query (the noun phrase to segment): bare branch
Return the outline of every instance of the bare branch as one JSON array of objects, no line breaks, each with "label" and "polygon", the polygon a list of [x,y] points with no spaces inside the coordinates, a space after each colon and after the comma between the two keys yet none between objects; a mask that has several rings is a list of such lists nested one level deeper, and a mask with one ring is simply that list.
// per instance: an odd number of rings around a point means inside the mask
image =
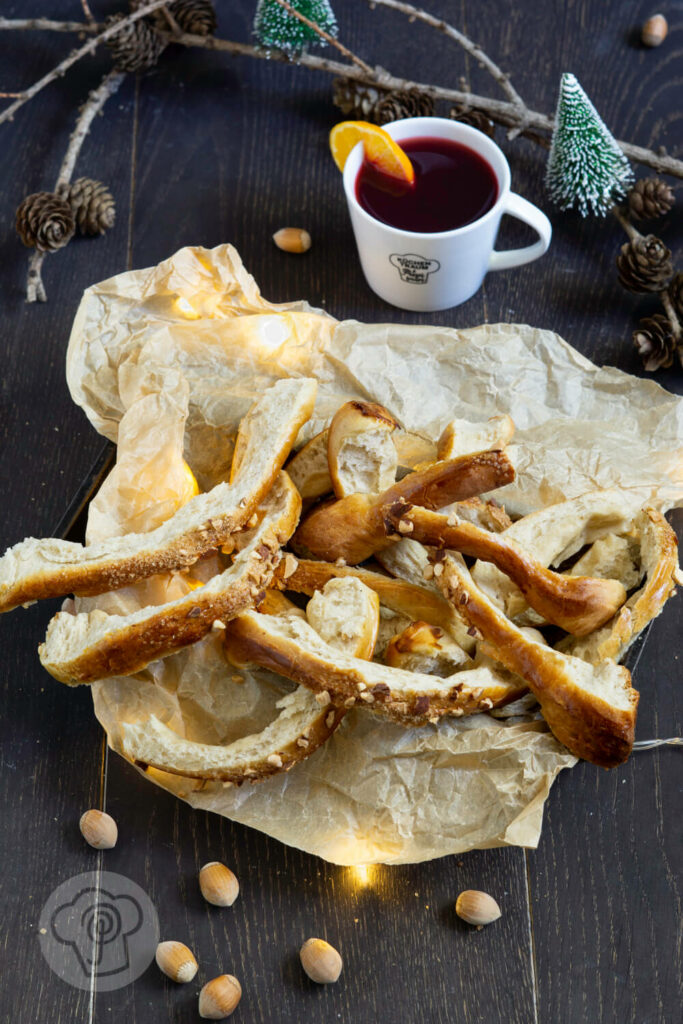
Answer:
[{"label": "bare branch", "polygon": [[[343,77],[388,91],[416,89],[438,100],[461,104],[484,111],[494,120],[503,125],[514,128],[524,126],[522,134],[541,144],[544,136],[536,133],[552,133],[555,120],[551,117],[526,107],[522,110],[513,103],[475,94],[468,91],[451,89],[393,76],[379,67],[369,74],[353,66],[313,54],[302,54],[297,60],[297,65]],[[240,56],[290,63],[289,59],[275,51],[268,54],[252,46],[212,36],[198,36],[185,33],[177,38],[167,35],[167,41],[190,47],[218,50]],[[629,159],[674,177],[683,178],[683,160],[619,140],[618,145]]]},{"label": "bare branch", "polygon": [[667,289],[664,289],[659,295],[672,328],[672,333],[678,347],[683,340],[683,329]]},{"label": "bare branch", "polygon": [[107,28],[78,49],[74,51],[51,71],[22,93],[21,97],[3,111],[0,115],[0,124],[8,120],[12,120],[14,114],[18,109],[50,83],[60,77],[74,64],[82,57],[94,51],[99,44],[116,35],[126,26],[137,21],[165,4],[168,0],[153,0],[144,6]]},{"label": "bare branch", "polygon": [[95,21],[91,10],[89,6],[88,0],[81,0],[81,5],[85,16],[88,23],[94,23]]},{"label": "bare branch", "polygon": [[86,22],[66,21],[57,21],[45,18],[19,19],[9,19],[0,17],[0,30],[44,30],[60,32],[92,33],[96,31],[97,26]]},{"label": "bare branch", "polygon": [[406,15],[412,20],[419,20],[433,27],[455,41],[483,67],[487,70],[504,91],[512,103],[520,108],[526,109],[524,102],[511,83],[509,76],[501,70],[498,66],[478,45],[474,43],[464,34],[446,22],[411,4],[402,2],[398,0],[369,0],[372,6],[381,6],[398,11]]},{"label": "bare branch", "polygon": [[[81,110],[59,171],[54,191],[71,181],[77,158],[94,119],[101,111],[107,101],[119,88],[126,74],[112,69],[103,79],[99,86],[91,92]],[[47,297],[42,278],[42,265],[47,253],[34,250],[29,259],[27,279],[27,302],[46,301]]]},{"label": "bare branch", "polygon": [[321,38],[330,45],[336,48],[340,53],[359,67],[366,73],[373,74],[372,69],[360,58],[352,52],[318,25],[295,9],[291,5],[287,0],[275,0],[285,11],[310,28]]}]

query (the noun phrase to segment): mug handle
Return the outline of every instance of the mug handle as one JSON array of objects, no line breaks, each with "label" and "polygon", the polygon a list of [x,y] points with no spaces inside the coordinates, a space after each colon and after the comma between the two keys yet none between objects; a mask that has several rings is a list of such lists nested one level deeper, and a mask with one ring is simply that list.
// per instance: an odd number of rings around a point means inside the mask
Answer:
[{"label": "mug handle", "polygon": [[539,236],[539,240],[531,245],[517,249],[507,250],[499,252],[495,251],[491,254],[488,270],[493,271],[502,270],[523,265],[536,260],[546,252],[551,241],[552,229],[549,219],[541,210],[518,194],[510,192],[508,196],[504,207],[503,212],[519,219],[534,229]]}]

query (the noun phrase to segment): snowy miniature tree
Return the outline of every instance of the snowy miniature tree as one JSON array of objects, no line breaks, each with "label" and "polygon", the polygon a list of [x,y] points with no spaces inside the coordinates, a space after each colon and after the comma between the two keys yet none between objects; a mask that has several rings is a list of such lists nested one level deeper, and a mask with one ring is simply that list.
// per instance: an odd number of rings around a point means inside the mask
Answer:
[{"label": "snowy miniature tree", "polygon": [[614,204],[622,200],[634,177],[627,159],[598,114],[591,101],[573,74],[563,74],[561,81],[554,132],[546,170],[546,186],[552,200],[562,209],[577,208],[583,217],[589,214],[605,216]]},{"label": "snowy miniature tree", "polygon": [[[314,30],[291,14],[276,0],[259,0],[254,19],[254,32],[260,44],[269,49],[277,49],[293,55],[302,53],[309,44],[320,44],[324,41]],[[337,34],[337,22],[330,4],[325,0],[290,0],[291,7],[309,19],[334,38]]]}]

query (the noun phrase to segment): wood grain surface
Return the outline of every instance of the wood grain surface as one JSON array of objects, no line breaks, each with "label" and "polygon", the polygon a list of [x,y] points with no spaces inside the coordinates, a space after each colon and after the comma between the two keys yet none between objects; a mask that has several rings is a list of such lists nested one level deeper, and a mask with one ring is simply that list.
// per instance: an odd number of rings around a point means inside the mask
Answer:
[{"label": "wood grain surface", "polygon": [[[233,1019],[254,1024],[442,1024],[677,1024],[681,1019],[681,752],[673,748],[637,753],[622,768],[606,773],[584,764],[561,775],[550,794],[539,850],[483,850],[418,866],[370,869],[368,876],[330,865],[213,815],[197,812],[155,787],[105,747],[87,689],[67,690],[42,672],[34,651],[57,604],[51,603],[0,618],[3,661],[0,748],[1,965],[0,1022],[195,1022],[198,984],[225,970],[241,978],[245,995]],[[366,288],[356,257],[340,184],[327,152],[327,132],[336,119],[329,77],[299,68],[171,48],[153,72],[126,81],[87,140],[76,170],[107,181],[117,200],[117,226],[102,240],[76,240],[43,268],[49,304],[26,306],[23,300],[27,255],[13,231],[14,209],[27,192],[52,187],[78,106],[109,65],[106,53],[85,60],[0,128],[0,232],[2,335],[0,540],[3,547],[29,534],[79,533],[73,521],[110,452],[68,395],[63,367],[71,322],[83,288],[120,271],[156,263],[183,245],[233,242],[269,300],[304,298],[341,318],[465,327],[486,321],[524,322],[553,329],[594,361],[643,373],[629,338],[638,317],[654,309],[653,301],[625,294],[615,280],[614,255],[624,236],[617,223],[588,221],[551,210],[543,191],[545,152],[527,141],[498,139],[511,163],[513,188],[549,212],[555,231],[551,252],[539,263],[488,277],[480,292],[458,309],[421,316],[387,307]],[[652,12],[643,3],[590,0],[502,3],[491,0],[431,0],[427,7],[463,28],[505,68],[531,106],[551,112],[561,71],[574,71],[617,136],[681,154],[683,5],[670,5],[670,37],[658,51],[637,45],[637,25]],[[110,993],[74,990],[50,972],[37,947],[39,909],[56,884],[81,871],[100,868],[121,873],[144,887],[158,908],[162,937],[187,941],[201,963],[194,983],[176,987],[152,966],[133,986]],[[464,74],[475,91],[496,90],[471,60],[427,27],[353,0],[334,0],[342,39],[368,61],[409,77],[454,85]],[[670,603],[633,656],[636,687],[641,690],[638,738],[683,733],[680,678],[683,602]],[[26,32],[1,35],[0,91],[18,91],[52,67],[75,42],[70,36]],[[328,938],[344,954],[345,970],[337,986],[317,987],[301,973],[296,949],[311,934]],[[242,891],[233,909],[210,908],[199,895],[196,871],[207,860],[224,860],[237,873]],[[455,918],[454,898],[464,888],[483,888],[498,899],[504,916],[479,932]],[[88,806],[105,806],[120,824],[118,847],[99,854],[84,845],[76,825]],[[4,0],[3,16],[79,18],[78,0]],[[255,0],[218,1],[219,35],[249,41]],[[270,235],[289,223],[309,229],[315,247],[301,259],[277,251]],[[682,259],[683,202],[655,228]],[[498,248],[527,243],[526,228],[505,220]],[[681,370],[670,369],[656,379],[681,393]],[[97,19],[124,5],[90,0]]]}]

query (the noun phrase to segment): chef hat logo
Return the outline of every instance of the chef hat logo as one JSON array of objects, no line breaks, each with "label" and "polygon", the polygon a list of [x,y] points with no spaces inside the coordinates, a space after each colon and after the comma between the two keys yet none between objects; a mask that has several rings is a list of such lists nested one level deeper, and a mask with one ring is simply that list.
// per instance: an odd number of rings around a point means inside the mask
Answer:
[{"label": "chef hat logo", "polygon": [[438,260],[428,258],[415,253],[401,254],[394,253],[390,257],[390,262],[399,272],[402,281],[409,283],[426,284],[430,275],[440,269],[440,264]]},{"label": "chef hat logo", "polygon": [[140,929],[143,918],[142,909],[135,898],[125,894],[119,895],[89,887],[77,893],[72,900],[56,908],[51,921],[52,933],[57,940],[71,947],[83,972],[88,975],[92,973],[99,977],[128,971],[130,967],[129,946],[128,939]]},{"label": "chef hat logo", "polygon": [[98,989],[110,990],[121,987],[134,980],[144,971],[153,958],[159,935],[158,920],[154,906],[141,888],[123,876],[103,871],[101,875],[91,872],[68,880],[56,889],[42,908],[40,934],[42,951],[51,968],[62,978],[77,987],[87,988],[93,978],[97,978]]}]

